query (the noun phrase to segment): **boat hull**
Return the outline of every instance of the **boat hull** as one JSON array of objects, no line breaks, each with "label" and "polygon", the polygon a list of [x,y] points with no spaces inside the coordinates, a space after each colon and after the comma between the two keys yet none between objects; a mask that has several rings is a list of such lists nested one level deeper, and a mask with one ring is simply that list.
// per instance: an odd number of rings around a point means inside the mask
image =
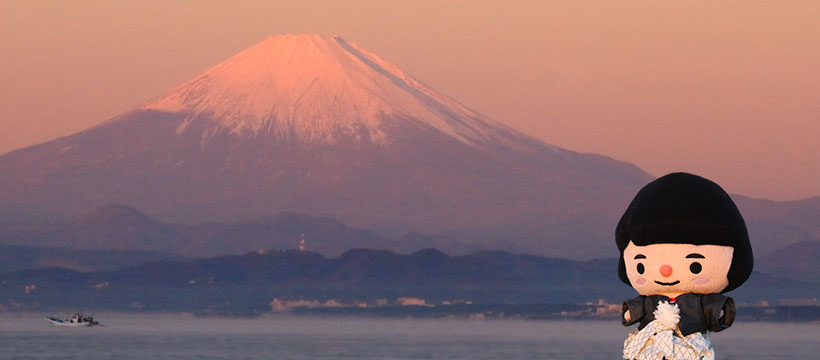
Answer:
[{"label": "boat hull", "polygon": [[87,327],[96,326],[100,324],[96,321],[92,322],[72,322],[61,319],[50,317],[46,317],[45,319],[54,326],[69,327]]}]

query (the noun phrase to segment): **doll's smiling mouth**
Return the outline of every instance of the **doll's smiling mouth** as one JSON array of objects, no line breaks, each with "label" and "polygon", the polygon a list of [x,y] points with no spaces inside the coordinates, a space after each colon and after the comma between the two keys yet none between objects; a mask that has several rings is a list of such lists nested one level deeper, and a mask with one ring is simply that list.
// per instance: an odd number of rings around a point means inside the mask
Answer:
[{"label": "doll's smiling mouth", "polygon": [[675,280],[677,281],[666,283],[657,281],[653,281],[657,284],[665,286],[671,286],[676,285],[680,283],[680,280]]}]

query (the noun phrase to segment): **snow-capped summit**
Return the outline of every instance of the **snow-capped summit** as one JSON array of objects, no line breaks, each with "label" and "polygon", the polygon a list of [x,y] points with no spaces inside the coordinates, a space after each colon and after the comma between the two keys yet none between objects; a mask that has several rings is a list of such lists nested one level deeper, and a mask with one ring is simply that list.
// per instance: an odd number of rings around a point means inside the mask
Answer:
[{"label": "snow-capped summit", "polygon": [[493,123],[449,97],[421,83],[381,58],[338,36],[330,37],[315,35],[279,35],[270,37],[145,104],[141,108],[187,114],[177,131],[181,133],[194,121],[205,121],[236,134],[271,134],[277,136],[295,136],[304,141],[333,142],[346,135],[365,136],[379,144],[389,140],[386,130],[390,121],[409,121],[421,126],[430,126],[463,142],[485,140],[503,127]]}]

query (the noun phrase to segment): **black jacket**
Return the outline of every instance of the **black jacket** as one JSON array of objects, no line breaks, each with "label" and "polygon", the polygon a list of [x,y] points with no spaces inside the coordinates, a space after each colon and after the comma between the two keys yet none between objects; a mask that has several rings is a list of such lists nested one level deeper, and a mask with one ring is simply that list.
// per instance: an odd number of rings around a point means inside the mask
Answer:
[{"label": "black jacket", "polygon": [[[735,317],[734,299],[716,293],[710,294],[695,294],[689,293],[678,296],[675,301],[680,309],[680,321],[679,326],[682,334],[686,336],[695,332],[703,332],[707,330],[717,332],[721,331],[731,326]],[[624,327],[640,322],[639,329],[643,329],[647,325],[654,320],[654,312],[659,301],[669,301],[668,297],[660,295],[653,295],[649,296],[639,296],[623,302],[621,317]],[[630,312],[631,319],[628,323],[623,317],[626,311]],[[720,315],[722,309],[724,313],[722,318]]]}]

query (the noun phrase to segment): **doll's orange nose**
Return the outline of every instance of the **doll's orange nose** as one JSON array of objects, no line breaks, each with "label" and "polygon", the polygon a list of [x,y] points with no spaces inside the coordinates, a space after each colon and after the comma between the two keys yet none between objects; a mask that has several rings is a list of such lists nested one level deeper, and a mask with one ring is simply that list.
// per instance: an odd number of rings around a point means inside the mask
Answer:
[{"label": "doll's orange nose", "polygon": [[668,277],[671,275],[672,275],[673,270],[671,266],[667,265],[662,265],[660,268],[660,272],[662,276],[667,277]]}]

